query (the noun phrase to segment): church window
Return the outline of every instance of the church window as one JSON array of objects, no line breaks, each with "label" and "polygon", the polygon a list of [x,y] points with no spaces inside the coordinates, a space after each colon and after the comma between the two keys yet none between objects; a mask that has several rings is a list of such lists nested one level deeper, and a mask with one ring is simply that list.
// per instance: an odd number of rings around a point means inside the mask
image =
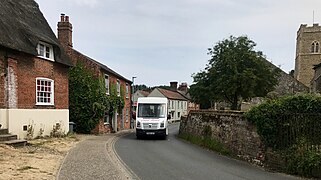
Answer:
[{"label": "church window", "polygon": [[319,49],[320,47],[319,42],[315,41],[314,41],[311,46],[311,53],[319,53]]}]

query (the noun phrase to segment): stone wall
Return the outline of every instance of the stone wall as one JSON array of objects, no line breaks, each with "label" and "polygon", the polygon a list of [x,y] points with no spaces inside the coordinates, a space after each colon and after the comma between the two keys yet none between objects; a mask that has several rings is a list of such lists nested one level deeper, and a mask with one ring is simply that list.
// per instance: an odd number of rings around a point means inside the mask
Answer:
[{"label": "stone wall", "polygon": [[245,160],[253,163],[253,162],[261,165],[264,158],[264,147],[256,130],[255,126],[247,121],[243,116],[243,112],[235,111],[191,111],[187,117],[182,117],[179,133],[182,134],[189,134],[199,136],[203,136],[203,132],[206,126],[210,127],[212,131],[212,138],[216,139],[222,143],[232,151],[232,153]]},{"label": "stone wall", "polygon": [[314,71],[313,69],[314,65],[321,64],[321,60],[320,45],[317,52],[312,52],[311,50],[313,41],[314,42],[316,42],[320,43],[321,39],[321,26],[318,24],[314,24],[311,26],[309,26],[305,24],[301,24],[299,29],[297,32],[296,54],[295,59],[295,68],[294,77],[304,84],[309,87],[312,79],[314,75]]}]

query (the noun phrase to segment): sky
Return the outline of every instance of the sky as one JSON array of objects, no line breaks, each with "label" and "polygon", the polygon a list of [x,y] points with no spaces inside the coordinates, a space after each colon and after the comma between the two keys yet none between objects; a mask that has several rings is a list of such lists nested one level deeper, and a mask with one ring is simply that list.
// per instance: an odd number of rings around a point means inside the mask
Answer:
[{"label": "sky", "polygon": [[246,35],[257,44],[256,50],[262,51],[271,62],[286,72],[294,69],[296,34],[300,24],[310,24],[321,22],[321,0],[315,0],[231,0],[56,0],[52,1],[44,0],[37,0],[41,10],[54,32],[57,33],[57,25],[61,13],[68,15],[73,26],[73,47],[84,54],[106,65],[126,78],[130,80],[135,76],[134,84],[144,84],[148,86],[169,85],[170,81],[187,82],[190,86],[193,82],[192,74],[204,70],[210,58],[207,49],[232,35],[237,36]]}]

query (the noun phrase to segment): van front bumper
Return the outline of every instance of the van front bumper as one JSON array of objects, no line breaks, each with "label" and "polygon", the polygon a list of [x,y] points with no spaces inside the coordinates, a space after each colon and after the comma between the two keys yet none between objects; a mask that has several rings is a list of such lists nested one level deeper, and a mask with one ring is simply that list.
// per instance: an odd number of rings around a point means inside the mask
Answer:
[{"label": "van front bumper", "polygon": [[151,130],[137,129],[136,130],[136,136],[143,136],[147,135],[147,136],[151,135],[154,136],[152,135],[159,136],[166,136],[166,129]]}]

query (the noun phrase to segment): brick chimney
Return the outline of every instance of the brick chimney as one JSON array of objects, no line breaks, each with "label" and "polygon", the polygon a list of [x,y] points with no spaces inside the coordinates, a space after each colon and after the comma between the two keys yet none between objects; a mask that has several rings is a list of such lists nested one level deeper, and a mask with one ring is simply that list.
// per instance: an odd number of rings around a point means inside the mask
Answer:
[{"label": "brick chimney", "polygon": [[170,82],[170,89],[173,91],[177,91],[177,88],[178,82]]},{"label": "brick chimney", "polygon": [[188,89],[188,87],[187,83],[181,83],[181,84],[178,88],[179,91],[183,91],[183,92],[187,93]]},{"label": "brick chimney", "polygon": [[59,23],[58,21],[58,39],[63,47],[67,50],[68,49],[73,47],[72,42],[72,25],[69,21],[69,16],[65,16],[65,14],[61,14],[61,18]]}]

